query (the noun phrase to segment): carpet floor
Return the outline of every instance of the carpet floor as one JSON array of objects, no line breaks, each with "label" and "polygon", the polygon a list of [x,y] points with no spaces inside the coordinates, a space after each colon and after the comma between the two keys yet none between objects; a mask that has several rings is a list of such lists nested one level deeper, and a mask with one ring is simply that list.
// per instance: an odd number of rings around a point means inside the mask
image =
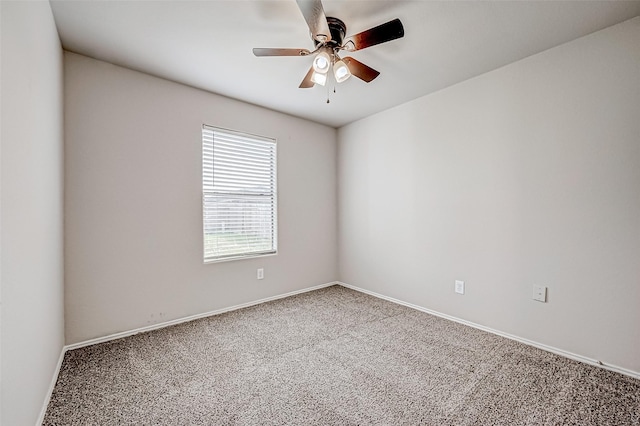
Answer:
[{"label": "carpet floor", "polygon": [[43,424],[48,425],[490,425],[640,425],[640,380],[573,361],[517,342],[341,287],[334,286],[207,318],[67,352]]}]

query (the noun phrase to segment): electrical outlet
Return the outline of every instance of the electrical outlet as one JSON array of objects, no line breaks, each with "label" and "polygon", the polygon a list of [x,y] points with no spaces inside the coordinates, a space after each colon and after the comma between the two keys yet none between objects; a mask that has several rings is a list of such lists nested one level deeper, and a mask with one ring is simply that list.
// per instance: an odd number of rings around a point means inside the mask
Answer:
[{"label": "electrical outlet", "polygon": [[455,280],[455,292],[460,294],[464,294],[464,281]]},{"label": "electrical outlet", "polygon": [[260,280],[264,279],[264,269],[262,268],[258,268],[257,271],[257,279]]},{"label": "electrical outlet", "polygon": [[541,302],[546,303],[547,289],[547,287],[534,285],[533,288],[533,299]]}]

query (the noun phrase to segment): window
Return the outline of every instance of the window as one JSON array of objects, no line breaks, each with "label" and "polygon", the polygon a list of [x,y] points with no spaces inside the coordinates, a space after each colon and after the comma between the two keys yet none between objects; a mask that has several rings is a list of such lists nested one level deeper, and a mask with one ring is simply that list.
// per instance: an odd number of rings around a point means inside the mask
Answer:
[{"label": "window", "polygon": [[276,173],[276,140],[207,126],[203,126],[202,134],[203,150],[203,217],[204,239],[204,261],[209,262],[277,253],[277,196]]}]

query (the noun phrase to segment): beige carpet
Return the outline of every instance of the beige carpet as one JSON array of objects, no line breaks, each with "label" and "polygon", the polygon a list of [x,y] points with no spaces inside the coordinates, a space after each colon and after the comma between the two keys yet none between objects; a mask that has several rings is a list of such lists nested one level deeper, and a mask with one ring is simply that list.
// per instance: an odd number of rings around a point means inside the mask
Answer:
[{"label": "beige carpet", "polygon": [[516,342],[337,286],[335,286],[228,313],[69,352],[67,353],[44,421],[46,425],[495,425],[640,425],[640,380],[572,361]]}]

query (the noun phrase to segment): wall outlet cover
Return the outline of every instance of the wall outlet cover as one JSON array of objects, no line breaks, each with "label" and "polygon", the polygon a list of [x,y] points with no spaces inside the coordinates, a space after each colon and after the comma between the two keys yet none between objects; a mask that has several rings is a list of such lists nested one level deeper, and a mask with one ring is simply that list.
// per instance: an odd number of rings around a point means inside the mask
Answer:
[{"label": "wall outlet cover", "polygon": [[455,292],[460,294],[464,294],[464,281],[455,280]]},{"label": "wall outlet cover", "polygon": [[533,290],[533,299],[541,302],[546,303],[547,287],[534,285]]},{"label": "wall outlet cover", "polygon": [[264,279],[264,268],[261,268],[257,269],[257,279],[259,280]]}]

